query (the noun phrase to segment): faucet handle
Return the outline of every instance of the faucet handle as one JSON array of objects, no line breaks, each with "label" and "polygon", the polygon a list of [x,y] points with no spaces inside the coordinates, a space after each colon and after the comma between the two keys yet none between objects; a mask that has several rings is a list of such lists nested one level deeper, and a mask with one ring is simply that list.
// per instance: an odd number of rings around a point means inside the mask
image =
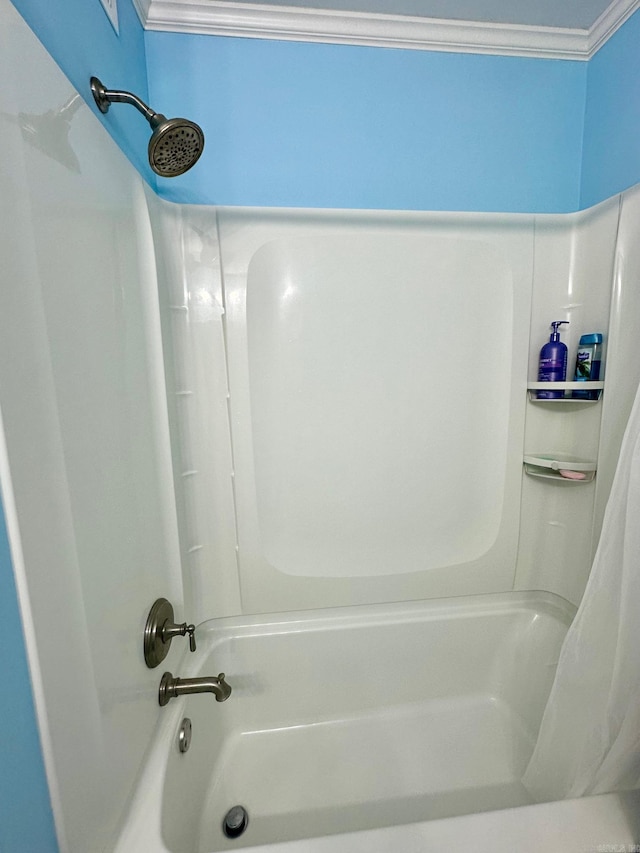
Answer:
[{"label": "faucet handle", "polygon": [[179,624],[174,623],[174,611],[170,603],[165,598],[157,599],[152,607],[146,622],[144,634],[144,659],[148,667],[152,668],[158,665],[167,655],[172,639],[176,636],[184,636],[189,635],[189,647],[191,652],[196,652],[195,625],[184,622]]},{"label": "faucet handle", "polygon": [[186,632],[189,636],[189,644],[190,652],[195,652],[196,650],[195,629],[195,625],[191,624],[191,625],[186,626]]},{"label": "faucet handle", "polygon": [[191,653],[196,651],[195,630],[195,625],[185,623],[175,624],[167,620],[163,625],[161,631],[162,642],[168,643],[175,636],[182,636],[189,635],[189,645]]}]

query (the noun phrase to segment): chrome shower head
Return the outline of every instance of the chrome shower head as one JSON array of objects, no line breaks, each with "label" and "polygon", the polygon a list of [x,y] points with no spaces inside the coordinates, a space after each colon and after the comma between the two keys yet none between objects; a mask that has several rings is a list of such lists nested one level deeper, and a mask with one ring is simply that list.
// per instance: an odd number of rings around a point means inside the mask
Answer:
[{"label": "chrome shower head", "polygon": [[148,148],[149,163],[154,172],[163,177],[174,177],[184,173],[196,163],[204,149],[204,134],[198,125],[186,119],[180,118],[167,119],[164,115],[155,112],[131,92],[107,90],[98,78],[91,77],[90,84],[94,99],[101,112],[107,113],[112,103],[117,102],[131,104],[145,116],[153,131]]}]

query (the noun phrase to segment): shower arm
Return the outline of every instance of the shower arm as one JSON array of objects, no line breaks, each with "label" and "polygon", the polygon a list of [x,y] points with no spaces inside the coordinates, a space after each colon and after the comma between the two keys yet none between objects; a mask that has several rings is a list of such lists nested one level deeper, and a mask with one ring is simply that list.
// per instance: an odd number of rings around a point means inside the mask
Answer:
[{"label": "shower arm", "polygon": [[110,107],[111,103],[124,103],[134,106],[147,120],[153,128],[163,123],[167,119],[162,115],[157,113],[145,104],[142,100],[132,93],[124,91],[114,90],[107,90],[98,78],[92,77],[90,83],[92,92],[96,103],[101,112],[106,114]]},{"label": "shower arm", "polygon": [[107,113],[112,103],[119,102],[134,106],[147,120],[153,131],[148,146],[148,158],[151,169],[161,177],[176,177],[189,170],[198,160],[204,148],[204,132],[196,123],[183,118],[175,118],[167,119],[165,115],[154,111],[132,92],[124,91],[108,90],[97,77],[92,76],[89,81],[92,95],[97,106],[101,113]]}]

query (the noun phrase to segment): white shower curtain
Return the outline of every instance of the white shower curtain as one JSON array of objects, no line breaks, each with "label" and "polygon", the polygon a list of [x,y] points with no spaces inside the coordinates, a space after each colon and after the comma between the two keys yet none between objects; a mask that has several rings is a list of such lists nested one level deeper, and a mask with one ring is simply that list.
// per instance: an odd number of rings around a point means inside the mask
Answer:
[{"label": "white shower curtain", "polygon": [[522,782],[536,800],[545,801],[640,787],[640,392],[639,388],[627,427],[605,516],[600,541],[584,597],[562,648],[555,679],[544,714],[537,742]]}]

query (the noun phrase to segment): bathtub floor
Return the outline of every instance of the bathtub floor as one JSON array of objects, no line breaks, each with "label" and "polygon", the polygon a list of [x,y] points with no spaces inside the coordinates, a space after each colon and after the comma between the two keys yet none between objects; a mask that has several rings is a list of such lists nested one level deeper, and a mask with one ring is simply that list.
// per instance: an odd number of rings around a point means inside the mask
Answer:
[{"label": "bathtub floor", "polygon": [[[229,740],[215,771],[200,830],[200,853],[237,847],[366,829],[529,804],[533,802],[519,781],[533,746],[533,739],[520,720],[503,702],[489,696],[464,696],[456,699],[395,708],[366,716],[263,731],[240,733]],[[241,838],[230,842],[222,835],[221,822],[226,810],[237,803],[246,807],[250,818],[249,827]]]}]

